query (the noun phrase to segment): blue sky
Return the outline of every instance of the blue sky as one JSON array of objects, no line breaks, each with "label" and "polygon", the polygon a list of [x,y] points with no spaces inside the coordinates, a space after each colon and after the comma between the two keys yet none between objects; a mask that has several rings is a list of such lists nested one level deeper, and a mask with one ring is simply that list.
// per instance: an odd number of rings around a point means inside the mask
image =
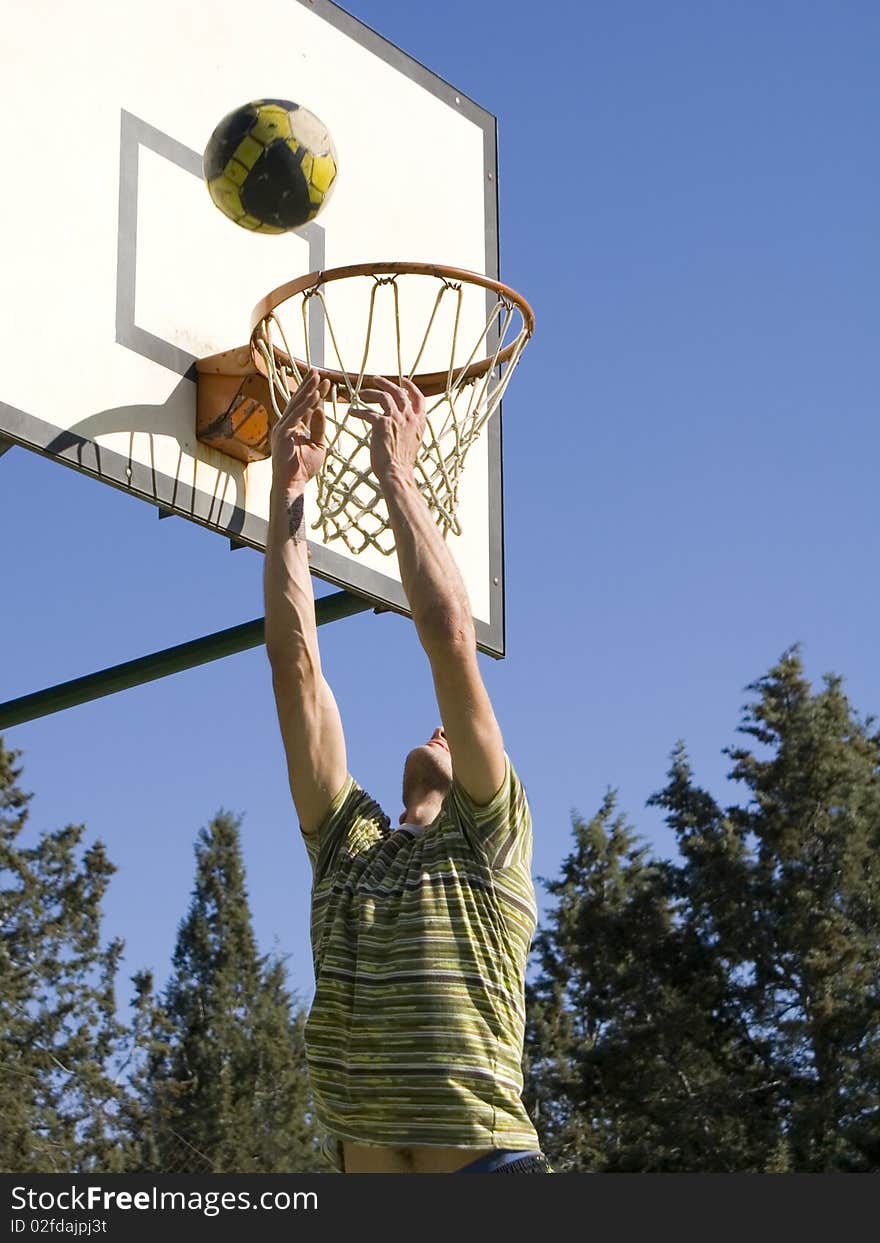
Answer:
[{"label": "blue sky", "polygon": [[[348,9],[499,117],[502,278],[527,294],[537,313],[537,332],[511,385],[504,415],[508,658],[482,664],[509,751],[529,791],[535,823],[535,875],[554,876],[570,844],[570,811],[592,814],[611,785],[634,825],[665,855],[675,848],[658,812],[643,805],[661,785],[675,740],[686,740],[699,780],[723,800],[737,797],[724,776],[745,689],[792,643],[801,642],[809,677],[838,671],[862,714],[880,710],[880,661],[877,657],[880,259],[876,119],[880,112],[880,8],[850,0],[557,3],[551,6],[351,0]],[[126,973],[150,965],[162,980],[193,883],[193,837],[220,806],[241,814],[250,897],[261,947],[288,955],[291,983],[309,999],[308,869],[288,793],[265,656],[260,649],[6,731],[7,745],[23,748],[34,830],[83,821],[118,866],[106,903],[105,933],[126,939]],[[261,557],[180,520],[157,522],[155,509],[19,449],[0,459],[0,511],[5,532],[1,696],[4,700],[261,615]],[[403,756],[437,723],[425,659],[406,620],[367,613],[321,631],[325,667],[342,709],[352,771],[397,817]]]}]

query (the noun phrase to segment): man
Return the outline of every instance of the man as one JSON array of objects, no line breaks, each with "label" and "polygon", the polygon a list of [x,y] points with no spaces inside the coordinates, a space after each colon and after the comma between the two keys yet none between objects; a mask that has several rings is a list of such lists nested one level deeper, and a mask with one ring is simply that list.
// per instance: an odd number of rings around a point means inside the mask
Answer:
[{"label": "man", "polygon": [[331,1156],[344,1172],[550,1172],[521,1099],[525,965],[537,921],[530,863],[531,825],[525,794],[505,755],[501,734],[479,671],[470,606],[462,579],[415,483],[414,467],[426,420],[424,397],[413,383],[376,379],[360,397],[381,410],[355,412],[371,425],[371,463],[387,504],[403,583],[421,643],[429,659],[443,726],[406,758],[403,783],[404,812],[397,828],[348,773],[344,736],[337,705],[322,673],[305,532],[304,491],[323,463],[325,382],[313,371],[307,375],[272,434],[273,477],[265,571],[266,642],[292,794],[313,871],[311,933],[317,989],[305,1032],[309,1070],[320,1121],[331,1137]]}]

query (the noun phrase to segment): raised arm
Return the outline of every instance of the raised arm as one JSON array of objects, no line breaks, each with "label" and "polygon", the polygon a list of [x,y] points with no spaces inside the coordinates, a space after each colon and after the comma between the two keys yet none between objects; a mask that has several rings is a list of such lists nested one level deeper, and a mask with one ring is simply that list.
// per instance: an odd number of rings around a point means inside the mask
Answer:
[{"label": "raised arm", "polygon": [[347,775],[345,741],[336,701],[322,673],[305,531],[304,497],[306,485],[323,463],[324,420],[322,400],[327,388],[312,371],[305,379],[272,432],[272,459],[273,469],[268,536],[264,569],[265,623],[266,650],[271,664],[274,694],[286,757],[291,791],[303,833],[314,834]]},{"label": "raised arm", "polygon": [[419,638],[431,665],[438,706],[451,755],[455,778],[476,804],[488,804],[502,785],[506,771],[502,736],[479,670],[471,609],[462,577],[415,482],[414,467],[426,420],[424,396],[408,379],[399,386],[379,378],[360,394],[363,399],[382,406],[382,414],[358,411],[371,425],[371,462],[386,501],[395,541],[402,580]]}]

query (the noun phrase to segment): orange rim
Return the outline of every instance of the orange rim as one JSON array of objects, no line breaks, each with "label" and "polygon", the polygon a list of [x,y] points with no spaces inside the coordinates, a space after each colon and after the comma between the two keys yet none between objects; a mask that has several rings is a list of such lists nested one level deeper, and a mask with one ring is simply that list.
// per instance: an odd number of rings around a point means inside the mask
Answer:
[{"label": "orange rim", "polygon": [[[361,276],[420,275],[478,286],[493,292],[520,311],[527,337],[533,334],[535,321],[534,312],[525,298],[507,285],[478,273],[445,265],[403,261],[394,261],[385,263],[366,263],[313,272],[277,287],[263,298],[254,309],[251,318],[251,352],[255,366],[263,375],[267,374],[266,363],[256,344],[256,338],[262,324],[286,301],[302,293],[332,282]],[[458,383],[466,383],[507,362],[517,349],[522,333],[495,356],[472,364],[456,377]],[[421,373],[411,378],[427,397],[445,391],[450,374],[447,369],[441,372]],[[349,377],[339,370],[321,367],[316,369],[321,376],[337,386],[339,398],[345,398]],[[284,351],[274,346],[274,354],[281,364],[289,366],[291,361]],[[300,372],[309,369],[305,360],[293,359]],[[394,381],[396,374],[386,377]]]}]

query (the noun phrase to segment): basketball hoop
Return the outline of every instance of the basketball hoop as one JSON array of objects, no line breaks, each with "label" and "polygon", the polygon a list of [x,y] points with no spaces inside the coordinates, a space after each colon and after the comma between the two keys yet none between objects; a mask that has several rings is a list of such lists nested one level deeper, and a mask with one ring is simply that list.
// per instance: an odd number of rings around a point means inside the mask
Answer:
[{"label": "basketball hoop", "polygon": [[[372,547],[388,556],[395,547],[381,491],[369,465],[370,427],[350,411],[372,376],[381,375],[395,383],[410,378],[428,398],[427,424],[416,466],[416,481],[444,536],[462,534],[457,514],[459,485],[466,456],[499,403],[534,327],[534,314],[525,299],[509,287],[483,275],[444,265],[399,262],[359,264],[312,273],[276,288],[259,303],[252,314],[249,359],[242,348],[198,363],[200,390],[199,438],[230,452],[230,439],[246,445],[247,460],[268,455],[268,423],[279,418],[307,371],[313,367],[332,385],[326,406],[326,459],[317,480],[319,512],[314,526],[326,542],[340,538],[353,554]],[[213,377],[211,409],[201,409],[203,376],[206,396]],[[225,400],[234,389],[234,399],[219,412],[216,403]]]}]

